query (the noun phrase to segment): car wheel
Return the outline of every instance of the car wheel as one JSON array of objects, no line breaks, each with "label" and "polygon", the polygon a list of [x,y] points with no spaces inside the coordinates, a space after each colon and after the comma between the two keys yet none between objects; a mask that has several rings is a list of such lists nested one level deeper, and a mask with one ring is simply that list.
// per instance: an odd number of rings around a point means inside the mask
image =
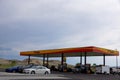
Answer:
[{"label": "car wheel", "polygon": [[16,73],[16,71],[14,70],[11,72]]},{"label": "car wheel", "polygon": [[47,70],[44,74],[46,75],[49,74]]},{"label": "car wheel", "polygon": [[35,74],[35,71],[32,71],[31,74]]}]

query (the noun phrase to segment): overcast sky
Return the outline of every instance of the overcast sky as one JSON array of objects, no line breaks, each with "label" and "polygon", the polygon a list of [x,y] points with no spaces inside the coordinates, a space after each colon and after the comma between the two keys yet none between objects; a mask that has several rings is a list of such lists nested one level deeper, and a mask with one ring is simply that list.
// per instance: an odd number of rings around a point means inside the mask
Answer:
[{"label": "overcast sky", "polygon": [[[52,49],[56,48],[73,47],[94,46],[106,48],[116,50],[114,49],[120,50],[120,0],[0,0],[0,58],[15,59],[23,59],[23,57],[19,55],[20,51],[38,50],[45,49]],[[115,65],[115,57],[108,57],[106,63],[109,65]],[[72,60],[68,57],[68,62],[73,64],[78,61],[79,58],[72,58]],[[92,59],[88,60],[90,61],[95,61],[96,58]],[[100,61],[97,62],[100,63]]]}]

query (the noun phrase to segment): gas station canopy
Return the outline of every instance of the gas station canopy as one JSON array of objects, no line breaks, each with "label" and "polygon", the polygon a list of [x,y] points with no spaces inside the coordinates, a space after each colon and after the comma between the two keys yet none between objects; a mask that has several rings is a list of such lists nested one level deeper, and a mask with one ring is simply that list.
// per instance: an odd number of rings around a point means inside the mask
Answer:
[{"label": "gas station canopy", "polygon": [[70,48],[55,49],[44,50],[40,50],[30,51],[20,52],[20,55],[23,56],[29,56],[40,57],[44,57],[42,56],[46,55],[50,57],[61,57],[61,54],[65,54],[63,55],[67,57],[72,57],[85,56],[85,55],[88,56],[104,56],[102,55],[109,56],[119,56],[119,52],[115,50],[112,50],[98,47],[92,46],[87,46],[89,47],[84,47]]}]

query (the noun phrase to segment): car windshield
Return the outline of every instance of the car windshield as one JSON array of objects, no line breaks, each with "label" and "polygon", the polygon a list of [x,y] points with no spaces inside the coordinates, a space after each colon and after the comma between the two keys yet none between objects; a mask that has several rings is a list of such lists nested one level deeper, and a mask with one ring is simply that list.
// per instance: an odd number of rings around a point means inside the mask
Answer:
[{"label": "car windshield", "polygon": [[33,66],[32,69],[46,69],[46,67],[42,66]]},{"label": "car windshield", "polygon": [[30,68],[36,69],[37,67],[38,66],[33,66]]}]

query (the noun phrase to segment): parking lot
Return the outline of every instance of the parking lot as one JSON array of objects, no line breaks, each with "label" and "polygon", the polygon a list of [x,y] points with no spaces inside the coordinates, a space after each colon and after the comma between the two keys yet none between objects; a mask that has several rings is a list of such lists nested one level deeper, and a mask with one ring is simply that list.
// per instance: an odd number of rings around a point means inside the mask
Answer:
[{"label": "parking lot", "polygon": [[0,72],[0,80],[120,80],[120,76],[118,75],[110,75],[96,74],[77,74],[71,73],[65,72],[67,73],[59,72],[52,72],[52,74],[44,75],[40,74],[42,75],[38,74],[27,74],[13,73]]}]

